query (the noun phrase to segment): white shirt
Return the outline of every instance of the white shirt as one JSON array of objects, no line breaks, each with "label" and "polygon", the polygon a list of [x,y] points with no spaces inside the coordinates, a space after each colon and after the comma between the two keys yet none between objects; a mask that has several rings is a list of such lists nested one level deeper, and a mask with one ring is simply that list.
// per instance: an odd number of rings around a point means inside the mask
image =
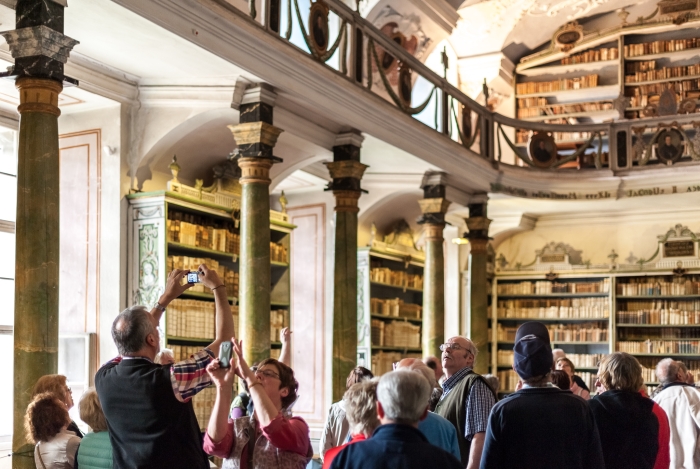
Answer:
[{"label": "white shirt", "polygon": [[345,443],[349,433],[349,424],[346,418],[345,407],[344,401],[340,401],[332,404],[327,418],[325,424],[324,430],[319,443],[321,458],[325,456],[326,451],[334,447],[340,446]]},{"label": "white shirt", "polygon": [[670,449],[671,468],[678,469],[695,469],[700,468],[700,391],[693,386],[673,385],[667,387],[657,394],[653,399],[668,415],[671,436]]},{"label": "white shirt", "polygon": [[[76,453],[81,440],[75,433],[64,428],[51,439],[46,442],[41,442],[36,445],[34,454],[35,464],[38,469],[68,469],[72,469],[74,465]],[[39,454],[42,456],[40,461]]]}]

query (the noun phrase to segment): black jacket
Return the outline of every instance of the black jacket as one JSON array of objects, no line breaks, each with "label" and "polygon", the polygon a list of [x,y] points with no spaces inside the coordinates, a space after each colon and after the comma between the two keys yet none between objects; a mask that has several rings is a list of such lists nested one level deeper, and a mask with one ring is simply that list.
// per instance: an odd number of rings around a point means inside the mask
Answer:
[{"label": "black jacket", "polygon": [[349,445],[336,456],[331,464],[331,469],[425,469],[429,468],[450,469],[463,469],[461,463],[452,455],[438,447],[431,445],[423,434],[416,428],[407,425],[393,424],[379,426],[370,439]]}]

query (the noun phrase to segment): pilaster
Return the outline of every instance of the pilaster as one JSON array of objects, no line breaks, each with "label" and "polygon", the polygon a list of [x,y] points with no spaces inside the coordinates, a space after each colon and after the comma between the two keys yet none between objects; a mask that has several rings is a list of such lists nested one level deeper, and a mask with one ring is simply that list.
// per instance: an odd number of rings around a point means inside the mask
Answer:
[{"label": "pilaster", "polygon": [[64,78],[64,67],[71,49],[77,42],[63,34],[64,6],[56,2],[39,0],[19,0],[16,5],[16,29],[2,33],[10,48],[15,64],[9,75],[17,77],[16,86],[19,91],[20,104],[18,108],[20,119],[18,155],[15,284],[14,357],[14,385],[12,463],[12,468],[34,468],[33,447],[26,439],[23,422],[33,387],[40,376],[57,373],[59,304],[58,299],[59,265],[59,179],[58,118],[60,114],[58,99]]},{"label": "pilaster", "polygon": [[423,225],[425,236],[425,262],[423,288],[423,321],[421,337],[421,343],[424,355],[440,356],[439,346],[444,343],[445,281],[444,242],[443,231],[446,225],[445,215],[451,203],[446,197],[446,174],[441,172],[429,172],[424,175],[421,187],[424,192],[424,198],[419,201],[422,215],[418,222]]},{"label": "pilaster", "polygon": [[228,126],[236,142],[237,163],[241,170],[241,217],[240,228],[241,242],[239,267],[239,329],[236,334],[243,342],[244,357],[251,364],[270,357],[270,301],[271,279],[270,246],[270,206],[269,201],[270,169],[273,164],[282,160],[273,156],[273,149],[282,130],[272,125],[275,93],[268,85],[262,84],[245,90],[239,110],[240,114],[239,124]]},{"label": "pilaster", "polygon": [[[470,249],[468,270],[469,274],[469,302],[468,327],[470,339],[484,351],[489,340],[488,333],[488,296],[487,257],[489,238],[488,233],[491,220],[487,218],[487,199],[485,194],[474,198],[468,206],[470,216],[464,220],[469,231],[464,235],[469,241]],[[486,357],[476,360],[474,368],[477,373],[487,373],[489,361]]]},{"label": "pilaster", "polygon": [[344,394],[346,378],[357,362],[357,268],[358,202],[362,192],[360,181],[367,167],[360,162],[360,150],[363,138],[360,134],[354,132],[339,135],[333,148],[334,160],[330,163],[326,163],[332,180],[326,190],[332,190],[336,200],[335,213],[335,253],[334,276],[333,352],[332,373],[333,387],[333,401],[340,400]]}]

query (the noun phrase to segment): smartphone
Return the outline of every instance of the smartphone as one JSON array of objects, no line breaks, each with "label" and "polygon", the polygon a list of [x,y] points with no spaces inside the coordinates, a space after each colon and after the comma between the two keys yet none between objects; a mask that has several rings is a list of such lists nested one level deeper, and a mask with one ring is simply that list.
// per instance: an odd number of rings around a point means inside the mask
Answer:
[{"label": "smartphone", "polygon": [[196,283],[200,283],[200,281],[199,276],[197,272],[188,272],[187,275],[187,283],[193,284]]},{"label": "smartphone", "polygon": [[220,366],[223,368],[231,368],[232,348],[232,341],[225,341],[220,344],[219,356]]}]

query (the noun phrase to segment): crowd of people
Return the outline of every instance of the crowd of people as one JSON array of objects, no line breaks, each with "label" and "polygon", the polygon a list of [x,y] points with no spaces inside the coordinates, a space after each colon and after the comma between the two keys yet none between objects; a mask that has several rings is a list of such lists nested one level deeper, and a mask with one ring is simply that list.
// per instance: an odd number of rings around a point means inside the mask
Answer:
[{"label": "crowd of people", "polygon": [[[513,367],[520,379],[516,391],[499,401],[497,378],[473,371],[479,351],[470,339],[456,335],[440,346],[441,357],[407,358],[395,363],[393,371],[376,378],[371,371],[358,365],[347,378],[345,396],[330,407],[319,449],[324,469],[386,468],[547,469],[700,469],[700,393],[684,363],[669,358],[661,360],[655,369],[660,385],[651,397],[647,396],[640,363],[631,355],[619,351],[605,356],[599,363],[594,396],[575,372],[575,364],[559,349],[552,350],[547,326],[539,322],[524,322],[516,332]],[[212,344],[180,363],[161,351],[158,325],[167,305],[192,285],[182,282],[188,271],[176,270],[169,275],[165,291],[151,311],[138,305],[120,312],[112,326],[112,336],[120,356],[103,365],[95,375],[95,386],[83,394],[79,404],[80,417],[93,431],[84,435],[67,413],[74,403],[64,375],[43,376],[36,384],[24,419],[28,438],[35,444],[34,457],[37,469],[209,468],[208,455],[223,458],[223,468],[252,469],[305,469],[314,455],[307,422],[291,413],[299,388],[289,361],[290,331],[284,331],[281,359],[268,358],[250,367],[242,354],[242,342],[235,340],[233,321],[224,286],[216,272],[203,265],[197,270],[201,280],[214,294],[216,306],[216,338]],[[214,385],[217,397],[205,432],[200,431],[191,399],[204,388]],[[224,367],[218,356],[221,344],[231,341],[233,356],[230,367]],[[233,397],[234,380],[243,382],[241,393]]]}]

